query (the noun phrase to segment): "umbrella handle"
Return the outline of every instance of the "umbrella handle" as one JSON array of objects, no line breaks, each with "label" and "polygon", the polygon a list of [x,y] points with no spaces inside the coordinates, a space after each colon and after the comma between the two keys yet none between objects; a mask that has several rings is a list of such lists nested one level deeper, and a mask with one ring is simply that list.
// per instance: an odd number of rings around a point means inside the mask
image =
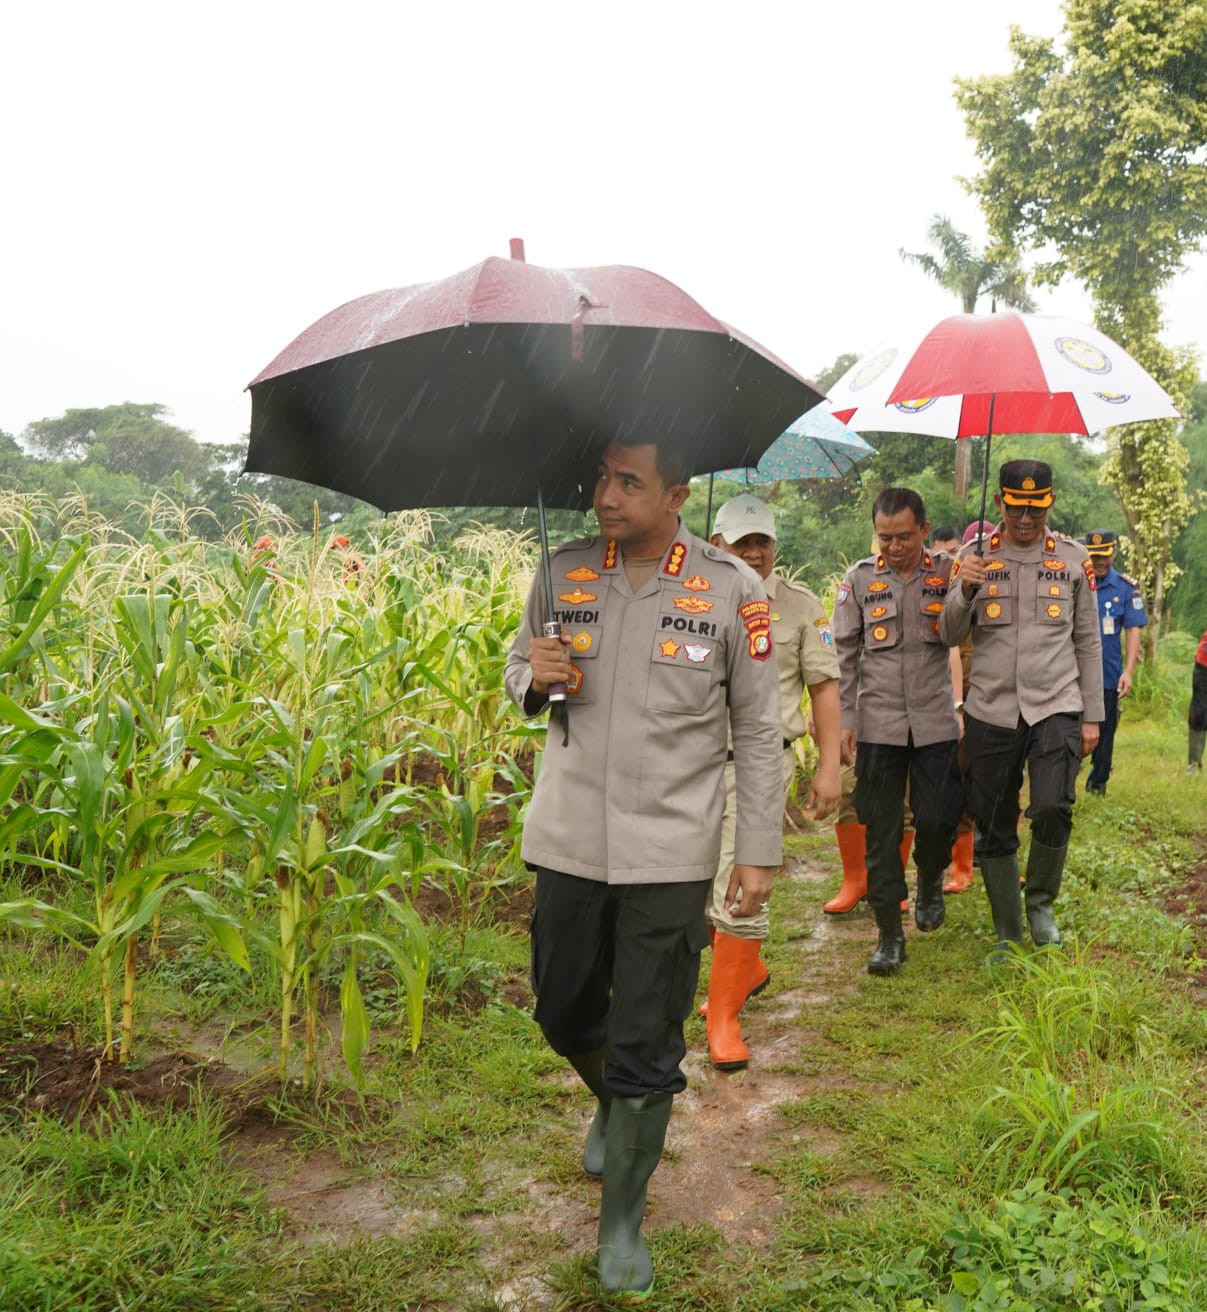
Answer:
[{"label": "umbrella handle", "polygon": [[[558,683],[550,686],[547,693],[547,700],[551,703],[565,703],[567,696],[567,685],[563,683]],[[562,632],[562,627],[560,622],[556,620],[548,620],[543,625],[543,636],[560,639]]]},{"label": "umbrella handle", "polygon": [[[545,508],[542,489],[538,483],[537,498],[538,522],[541,556],[541,564],[545,597],[547,618],[542,627],[543,636],[561,638],[562,628],[555,614],[555,606]],[[546,699],[551,703],[565,703],[567,696],[567,684],[561,683],[549,686]]]},{"label": "umbrella handle", "polygon": [[984,541],[983,527],[987,500],[987,492],[995,397],[995,393],[990,393],[990,398],[987,428],[979,514],[978,515],[978,539],[977,554],[983,555]]}]

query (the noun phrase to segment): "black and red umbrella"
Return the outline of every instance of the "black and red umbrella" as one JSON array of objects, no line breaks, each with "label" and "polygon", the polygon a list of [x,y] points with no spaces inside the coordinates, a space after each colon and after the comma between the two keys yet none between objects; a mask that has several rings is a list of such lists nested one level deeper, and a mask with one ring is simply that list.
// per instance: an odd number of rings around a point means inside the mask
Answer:
[{"label": "black and red umbrella", "polygon": [[712,316],[677,286],[646,270],[625,266],[556,270],[526,263],[516,242],[512,259],[492,258],[444,280],[365,296],[336,309],[305,330],[253,382],[248,472],[284,475],[359,497],[387,511],[414,507],[547,505],[584,510],[591,502],[598,447],[610,441],[672,441],[693,453],[695,472],[752,464],[789,423],[823,398],[812,385],[752,340]]},{"label": "black and red umbrella", "polygon": [[689,452],[695,473],[753,464],[788,424],[824,398],[814,386],[749,338],[712,316],[677,286],[657,275],[629,265],[560,270],[527,264],[517,239],[510,259],[492,258],[440,281],[366,295],[331,312],[305,330],[251,382],[252,412],[246,471],[286,476],[359,497],[385,510],[450,506],[537,506],[547,595],[550,599],[544,507],[584,509],[591,504],[599,452],[608,442],[669,442]]}]

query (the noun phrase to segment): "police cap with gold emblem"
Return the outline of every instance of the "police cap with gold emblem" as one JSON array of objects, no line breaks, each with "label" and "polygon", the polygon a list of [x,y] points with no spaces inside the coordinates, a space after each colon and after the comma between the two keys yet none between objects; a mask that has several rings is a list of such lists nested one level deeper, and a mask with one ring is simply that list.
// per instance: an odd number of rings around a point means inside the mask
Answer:
[{"label": "police cap with gold emblem", "polygon": [[1113,558],[1117,548],[1117,534],[1110,530],[1095,530],[1085,535],[1083,542],[1092,557]]},{"label": "police cap with gold emblem", "polygon": [[1051,466],[1043,461],[1028,459],[1005,461],[999,469],[999,486],[1003,504],[1011,506],[1031,506],[1043,509],[1050,507],[1054,502],[1052,471]]}]

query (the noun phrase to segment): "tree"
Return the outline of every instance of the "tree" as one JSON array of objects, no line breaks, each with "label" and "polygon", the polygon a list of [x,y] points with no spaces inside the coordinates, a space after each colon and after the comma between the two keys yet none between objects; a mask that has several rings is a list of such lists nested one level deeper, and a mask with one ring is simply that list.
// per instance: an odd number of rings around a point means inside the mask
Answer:
[{"label": "tree", "polygon": [[168,422],[163,416],[171,412],[160,403],[126,403],[99,408],[67,410],[60,418],[39,420],[29,425],[22,437],[33,455],[50,460],[79,459],[97,464],[118,475],[132,475],[151,487],[166,486],[178,472],[191,486],[207,468],[209,463],[200,444],[186,431]]},{"label": "tree", "polygon": [[938,256],[927,253],[912,253],[899,248],[901,258],[916,265],[941,286],[959,297],[964,314],[974,314],[979,298],[986,295],[991,297],[993,311],[999,299],[1006,307],[1031,312],[1035,307],[1026,287],[1026,275],[1015,255],[987,250],[977,254],[968,235],[957,230],[949,218],[935,214],[927,231],[927,239],[938,252]]},{"label": "tree", "polygon": [[[1170,5],[1164,0],[1066,0],[1067,51],[1012,28],[1010,44],[1015,66],[1009,74],[957,80],[956,96],[983,167],[969,188],[979,198],[993,237],[1008,246],[1046,253],[1033,272],[1034,281],[1054,285],[1067,275],[1083,283],[1093,296],[1096,326],[1127,348],[1167,389],[1184,411],[1197,374],[1192,354],[1162,344],[1160,293],[1207,231],[1207,0]],[[1103,474],[1119,497],[1132,546],[1132,563],[1157,620],[1147,633],[1155,641],[1166,590],[1176,574],[1172,546],[1192,511],[1185,484],[1188,457],[1173,420],[1111,429]]]}]

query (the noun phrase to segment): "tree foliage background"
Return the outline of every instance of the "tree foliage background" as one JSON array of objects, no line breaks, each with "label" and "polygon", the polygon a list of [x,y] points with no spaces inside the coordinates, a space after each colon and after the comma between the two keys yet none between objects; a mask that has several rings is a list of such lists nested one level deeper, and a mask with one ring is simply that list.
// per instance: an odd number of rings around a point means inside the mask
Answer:
[{"label": "tree foliage background", "polygon": [[[957,80],[957,97],[983,169],[970,184],[1002,249],[1037,251],[1034,280],[1053,285],[1068,275],[1084,285],[1094,300],[1096,326],[1131,352],[1187,412],[1198,371],[1192,354],[1162,342],[1160,293],[1207,232],[1207,0],[1170,5],[1164,0],[1065,0],[1066,48],[1012,29],[1010,47],[1015,67],[1007,74]],[[1112,431],[1102,475],[1117,491],[1133,550],[1133,568],[1160,616],[1165,591],[1180,569],[1173,545],[1196,507],[1186,485],[1190,456],[1172,421],[1123,426]]]}]

